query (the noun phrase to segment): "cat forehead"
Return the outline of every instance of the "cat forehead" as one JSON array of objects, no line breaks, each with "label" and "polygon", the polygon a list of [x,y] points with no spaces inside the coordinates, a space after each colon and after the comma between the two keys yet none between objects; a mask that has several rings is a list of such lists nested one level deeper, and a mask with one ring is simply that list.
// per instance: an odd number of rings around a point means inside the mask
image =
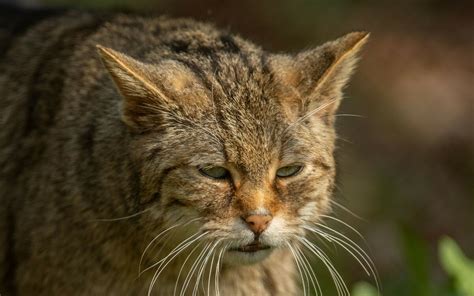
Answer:
[{"label": "cat forehead", "polygon": [[234,163],[243,171],[251,175],[256,176],[266,175],[273,164],[283,162],[288,163],[299,162],[303,162],[311,156],[317,150],[326,149],[327,143],[320,141],[319,136],[313,137],[310,129],[304,126],[295,127],[294,129],[287,129],[291,126],[282,115],[273,114],[272,116],[268,116],[270,112],[266,113],[265,117],[259,118],[255,116],[255,113],[248,112],[242,112],[239,114],[230,112],[227,118],[217,119],[215,123],[216,128],[212,128],[213,132],[218,133],[222,146],[216,152],[223,155],[226,162]]},{"label": "cat forehead", "polygon": [[[268,139],[286,120],[282,102],[286,97],[281,91],[283,84],[272,79],[272,73],[263,70],[263,65],[258,63],[258,55],[254,54],[245,58],[241,57],[226,56],[219,60],[219,64],[213,67],[207,62],[197,62],[194,58],[187,62],[180,61],[175,63],[185,65],[180,67],[180,71],[170,71],[164,78],[160,77],[159,81],[167,81],[167,85],[163,88],[170,89],[168,93],[176,104],[191,110],[185,116],[194,117],[198,120],[207,121],[211,118],[218,123],[220,128],[225,130],[227,134],[240,136],[244,134],[250,137]],[[192,112],[193,109],[206,112]]]},{"label": "cat forehead", "polygon": [[209,126],[209,132],[220,139],[227,161],[239,164],[248,171],[261,171],[279,156],[282,142],[288,141],[290,135],[285,134],[285,130],[289,127],[294,119],[288,117],[282,102],[293,94],[287,91],[281,91],[286,86],[278,81],[272,80],[272,74],[262,70],[262,64],[256,65],[256,58],[252,59],[255,64],[246,61],[247,65],[243,65],[242,57],[219,67],[217,71],[206,73],[212,75],[203,78],[201,82],[207,89],[205,104],[188,106],[207,111],[192,114],[194,120],[202,126]]}]

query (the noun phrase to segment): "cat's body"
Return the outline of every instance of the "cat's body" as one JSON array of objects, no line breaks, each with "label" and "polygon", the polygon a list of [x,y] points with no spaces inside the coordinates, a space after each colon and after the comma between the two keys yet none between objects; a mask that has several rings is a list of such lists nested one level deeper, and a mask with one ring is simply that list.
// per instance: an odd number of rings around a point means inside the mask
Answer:
[{"label": "cat's body", "polygon": [[[346,38],[330,56],[321,53],[309,80],[299,78],[299,71],[284,70],[290,65],[288,56],[271,56],[249,42],[207,25],[193,21],[71,12],[44,19],[22,33],[0,35],[2,43],[0,65],[0,295],[145,295],[148,291],[155,269],[147,270],[138,278],[140,261],[142,270],[154,263],[191,235],[222,228],[226,221],[235,221],[265,214],[272,217],[274,225],[284,225],[277,217],[280,212],[286,218],[294,214],[326,213],[334,175],[332,155],[334,136],[330,112],[309,124],[313,127],[295,130],[293,134],[319,151],[312,162],[322,164],[323,170],[316,179],[322,182],[304,189],[313,192],[312,202],[298,186],[271,185],[262,172],[270,168],[277,158],[273,147],[284,147],[282,138],[289,143],[287,154],[310,155],[309,150],[284,138],[284,131],[311,103],[295,107],[304,96],[311,97],[311,81],[323,80],[342,85],[352,64],[348,63],[342,78],[326,77],[333,67],[350,50],[361,45],[364,34]],[[221,295],[297,295],[299,290],[295,281],[297,274],[292,255],[277,230],[269,227],[268,239],[262,234],[263,244],[277,247],[272,253],[257,260],[239,257],[235,260],[223,260],[218,284]],[[214,162],[219,151],[225,151],[223,163],[232,163],[238,175],[232,186],[221,180],[200,179],[190,168]],[[150,292],[154,295],[172,295],[185,257],[179,255],[163,270]],[[177,223],[179,232],[157,243],[163,250],[146,247],[158,234]],[[231,245],[253,242],[239,223],[241,236],[229,239]],[[215,278],[208,278],[204,269],[204,286],[197,289],[213,295]],[[321,101],[340,96],[340,86],[320,94]],[[118,92],[98,53],[97,45],[101,45],[100,50],[103,60],[124,98]],[[185,264],[178,287],[178,295],[190,266]],[[294,88],[280,86],[285,79],[298,81]],[[215,234],[214,241],[226,242],[226,235]],[[302,196],[300,201],[289,201],[290,193]],[[196,279],[192,279],[186,293],[191,294]],[[218,251],[221,246],[209,244],[209,250]],[[315,127],[320,130],[314,138],[309,137]],[[253,196],[259,196],[259,204],[255,207]],[[249,260],[251,264],[238,264],[242,259]],[[112,219],[135,215],[127,219]],[[287,104],[279,101],[293,100]]]}]

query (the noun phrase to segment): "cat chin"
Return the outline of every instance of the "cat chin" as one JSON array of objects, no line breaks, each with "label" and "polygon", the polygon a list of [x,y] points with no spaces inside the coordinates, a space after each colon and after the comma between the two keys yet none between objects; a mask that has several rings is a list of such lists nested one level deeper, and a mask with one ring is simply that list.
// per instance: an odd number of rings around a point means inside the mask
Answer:
[{"label": "cat chin", "polygon": [[227,251],[223,259],[224,264],[236,266],[237,265],[249,265],[259,263],[265,259],[273,252],[274,248],[265,249],[254,252],[244,252],[235,250],[231,250]]}]

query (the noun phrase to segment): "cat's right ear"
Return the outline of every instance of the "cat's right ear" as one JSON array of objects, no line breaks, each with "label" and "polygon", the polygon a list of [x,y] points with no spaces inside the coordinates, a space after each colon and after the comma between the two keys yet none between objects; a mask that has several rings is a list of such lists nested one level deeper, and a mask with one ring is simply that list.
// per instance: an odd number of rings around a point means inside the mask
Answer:
[{"label": "cat's right ear", "polygon": [[124,54],[103,46],[97,45],[97,47],[103,62],[119,91],[124,98],[123,105],[122,117],[125,123],[131,127],[137,129],[143,128],[149,126],[152,121],[151,114],[157,114],[158,112],[149,112],[155,108],[158,111],[162,107],[171,101],[164,92],[154,81],[159,81],[160,73],[153,67],[136,60]]}]

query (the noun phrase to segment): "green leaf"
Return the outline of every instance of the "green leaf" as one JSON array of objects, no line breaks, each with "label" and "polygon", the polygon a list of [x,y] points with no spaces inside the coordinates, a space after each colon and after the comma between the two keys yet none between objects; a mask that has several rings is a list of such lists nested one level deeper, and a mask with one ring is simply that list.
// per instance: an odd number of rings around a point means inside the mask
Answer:
[{"label": "green leaf", "polygon": [[359,282],[354,285],[351,295],[354,296],[377,296],[379,295],[376,288],[370,284],[366,282]]},{"label": "green leaf", "polygon": [[474,262],[466,257],[455,241],[448,237],[444,237],[439,244],[439,255],[441,264],[448,274],[454,279],[457,292],[461,295],[466,296],[474,296]]}]

